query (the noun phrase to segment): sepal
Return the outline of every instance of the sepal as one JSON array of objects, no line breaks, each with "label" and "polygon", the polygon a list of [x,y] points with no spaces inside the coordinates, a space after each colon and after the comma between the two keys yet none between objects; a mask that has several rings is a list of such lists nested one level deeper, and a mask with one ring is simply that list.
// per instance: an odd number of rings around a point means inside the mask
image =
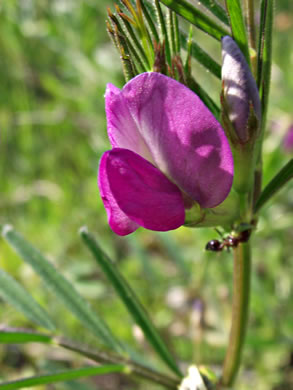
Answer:
[{"label": "sepal", "polygon": [[202,208],[196,203],[190,208],[185,208],[185,221],[184,226],[192,228],[209,227],[216,227],[221,226],[226,228],[231,229],[232,225],[234,221],[240,218],[239,197],[236,191],[232,189],[229,194],[229,195],[221,204],[216,207],[212,208]]}]

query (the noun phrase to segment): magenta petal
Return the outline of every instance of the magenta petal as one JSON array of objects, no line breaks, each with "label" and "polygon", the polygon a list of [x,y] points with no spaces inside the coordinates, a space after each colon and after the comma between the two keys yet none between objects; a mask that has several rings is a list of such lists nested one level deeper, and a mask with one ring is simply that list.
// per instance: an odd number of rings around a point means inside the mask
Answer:
[{"label": "magenta petal", "polygon": [[131,233],[135,231],[139,226],[138,224],[128,218],[126,214],[121,210],[112,194],[109,183],[107,172],[107,160],[109,156],[109,152],[105,152],[100,161],[99,167],[98,184],[100,190],[100,194],[106,210],[108,217],[108,221],[111,228],[116,234],[123,236]]},{"label": "magenta petal", "polygon": [[108,132],[112,145],[132,150],[151,162],[180,188],[203,207],[210,208],[220,204],[227,196],[231,188],[233,179],[233,162],[231,150],[227,139],[221,126],[208,109],[201,101],[195,93],[177,81],[158,73],[143,73],[128,82],[120,92],[114,86],[109,86],[106,95],[106,109],[108,124]]},{"label": "magenta petal", "polygon": [[[151,230],[160,231],[165,231],[175,229],[184,223],[185,216],[184,205],[182,195],[179,189],[163,175],[160,171],[147,161],[135,153],[125,149],[116,148],[104,154],[100,165],[99,176],[101,176],[100,183],[107,182],[109,185],[106,190],[102,187],[102,191],[107,199],[108,206],[113,214],[112,201],[115,209],[117,204],[120,209],[127,217],[139,225]],[[116,227],[111,224],[112,230],[117,231]]]}]

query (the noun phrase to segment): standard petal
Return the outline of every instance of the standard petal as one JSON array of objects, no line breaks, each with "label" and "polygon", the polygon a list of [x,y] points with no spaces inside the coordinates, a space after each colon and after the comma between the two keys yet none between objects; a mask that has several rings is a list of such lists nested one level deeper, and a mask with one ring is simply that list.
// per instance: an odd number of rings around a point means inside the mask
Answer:
[{"label": "standard petal", "polygon": [[148,147],[145,142],[134,119],[131,114],[129,109],[127,100],[125,100],[123,94],[120,89],[111,84],[108,84],[106,89],[105,98],[105,105],[107,121],[107,129],[110,142],[113,148],[124,148],[129,149],[137,153],[153,163],[152,157]]},{"label": "standard petal", "polygon": [[196,94],[180,83],[162,74],[149,72],[139,75],[126,84],[120,93],[107,92],[106,97],[108,128],[109,136],[113,145],[132,150],[154,164],[185,192],[203,207],[213,207],[221,203],[227,196],[231,188],[233,177],[233,160],[228,141],[221,126],[208,109],[201,101]]},{"label": "standard petal", "polygon": [[107,165],[107,160],[109,157],[109,152],[105,152],[102,157],[99,165],[98,184],[102,200],[107,213],[108,219],[109,224],[112,230],[117,234],[123,236],[131,233],[135,231],[139,226],[138,224],[128,218],[126,214],[121,210],[112,194],[109,183],[107,171],[106,167]]},{"label": "standard petal", "polygon": [[147,161],[135,153],[129,150],[119,148],[115,148],[105,154],[101,162],[99,175],[103,175],[103,180],[108,184],[106,196],[110,210],[113,214],[112,203],[114,200],[114,206],[118,205],[119,209],[131,220],[137,224],[151,230],[160,231],[165,231],[175,229],[184,224],[185,215],[184,204],[181,191],[171,182],[155,167]]}]

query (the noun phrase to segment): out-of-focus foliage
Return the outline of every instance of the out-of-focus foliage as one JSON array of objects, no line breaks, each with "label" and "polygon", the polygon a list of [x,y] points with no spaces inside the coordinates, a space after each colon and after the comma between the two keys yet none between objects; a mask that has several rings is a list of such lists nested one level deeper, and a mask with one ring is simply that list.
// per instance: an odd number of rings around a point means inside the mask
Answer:
[{"label": "out-of-focus foliage", "polygon": [[[141,230],[126,238],[119,238],[110,231],[96,184],[98,160],[104,150],[108,149],[103,96],[107,81],[121,87],[123,82],[119,58],[105,31],[106,6],[114,6],[111,0],[3,0],[0,7],[0,223],[11,223],[46,254],[107,321],[115,335],[147,354],[152,352],[120,302],[83,246],[77,232],[79,227],[86,224],[100,239],[104,249],[109,253],[148,309],[166,341],[184,369],[190,362],[211,364],[219,368],[224,356],[230,322],[232,255],[207,253],[203,249],[207,241],[218,236],[214,231],[181,228],[177,231],[160,234]],[[253,237],[254,253],[250,325],[244,355],[244,367],[236,388],[245,390],[250,388],[280,390],[293,388],[292,370],[293,350],[293,283],[292,229],[293,189],[291,184],[266,206],[260,218],[257,235]],[[264,164],[264,185],[289,159],[282,147],[282,139],[292,121],[293,83],[292,65],[293,4],[285,0],[278,0],[276,4],[272,82]],[[93,344],[92,336],[80,334],[79,325],[73,317],[63,315],[63,308],[43,287],[38,277],[0,240],[0,266],[18,280],[47,310],[56,321],[61,333],[81,342]],[[55,368],[74,366],[76,356],[31,344],[24,346],[0,346],[0,379],[6,380]],[[107,382],[93,381],[57,385],[55,389],[142,389],[146,387],[114,377]],[[12,326],[31,326],[22,315],[0,300],[0,323]],[[220,82],[196,65],[193,73],[218,101],[220,90]],[[219,62],[220,45],[200,33],[196,37]]]}]

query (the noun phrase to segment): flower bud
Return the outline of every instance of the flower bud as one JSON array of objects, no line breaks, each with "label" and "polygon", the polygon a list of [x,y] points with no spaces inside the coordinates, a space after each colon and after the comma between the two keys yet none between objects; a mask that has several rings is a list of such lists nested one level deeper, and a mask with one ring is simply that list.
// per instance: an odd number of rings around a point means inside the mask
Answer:
[{"label": "flower bud", "polygon": [[256,83],[244,56],[234,40],[229,36],[222,37],[222,76],[223,90],[222,94],[223,116],[223,121],[227,123],[227,118],[234,129],[232,131],[228,129],[228,135],[232,142],[241,143],[246,143],[252,139],[255,139],[261,118],[261,105],[258,91]]}]

